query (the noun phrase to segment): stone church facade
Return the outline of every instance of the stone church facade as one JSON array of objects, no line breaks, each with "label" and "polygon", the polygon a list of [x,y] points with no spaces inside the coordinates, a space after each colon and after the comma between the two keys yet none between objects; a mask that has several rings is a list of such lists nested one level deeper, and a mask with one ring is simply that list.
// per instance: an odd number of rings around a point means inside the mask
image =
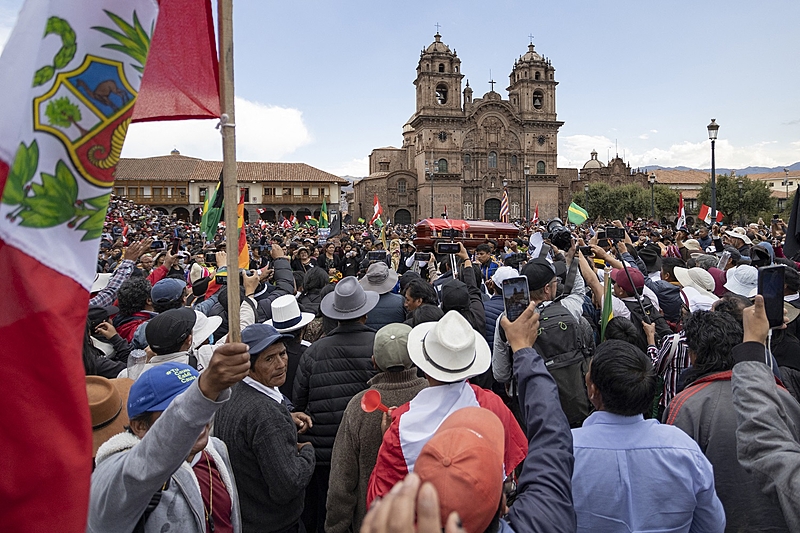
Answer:
[{"label": "stone church facade", "polygon": [[369,175],[355,184],[350,214],[368,219],[372,215],[374,195],[378,195],[385,217],[397,223],[407,223],[446,212],[450,218],[498,220],[504,184],[508,191],[511,220],[532,216],[537,203],[541,220],[558,216],[568,205],[572,181],[577,180],[577,169],[557,169],[558,130],[564,123],[557,120],[555,70],[549,60],[535,51],[533,43],[514,63],[509,79],[506,99],[493,89],[479,98],[473,98],[473,90],[467,81],[462,89],[461,59],[442,40],[437,32],[434,42],[421,52],[414,84],[416,88],[416,110],[403,128],[402,148],[387,147],[374,149],[369,158]]}]

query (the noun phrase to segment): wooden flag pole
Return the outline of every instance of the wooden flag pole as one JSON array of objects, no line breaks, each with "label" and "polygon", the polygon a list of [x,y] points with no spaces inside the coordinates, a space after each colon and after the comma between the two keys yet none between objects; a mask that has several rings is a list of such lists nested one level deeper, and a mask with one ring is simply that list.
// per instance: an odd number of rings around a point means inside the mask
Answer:
[{"label": "wooden flag pole", "polygon": [[223,145],[223,178],[226,233],[228,304],[228,342],[241,342],[240,325],[240,287],[238,271],[238,242],[239,236],[237,210],[239,195],[237,176],[235,134],[233,41],[233,24],[232,19],[233,11],[232,0],[218,0],[219,69],[221,110],[222,114],[220,125]]}]

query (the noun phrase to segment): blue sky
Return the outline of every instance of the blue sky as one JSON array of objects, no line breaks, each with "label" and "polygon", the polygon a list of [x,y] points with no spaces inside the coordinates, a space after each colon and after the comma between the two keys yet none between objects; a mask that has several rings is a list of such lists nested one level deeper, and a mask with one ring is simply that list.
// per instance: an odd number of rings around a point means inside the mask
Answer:
[{"label": "blue sky", "polygon": [[[713,116],[720,125],[717,158],[717,167],[781,166],[800,161],[800,103],[798,99],[800,43],[792,24],[800,18],[800,2],[784,1],[564,1],[425,2],[311,1],[271,2],[260,0],[235,0],[234,5],[238,158],[244,160],[304,162],[335,174],[362,176],[367,172],[367,158],[372,148],[402,144],[401,129],[415,109],[413,80],[420,50],[432,41],[438,21],[443,41],[459,54],[462,70],[478,97],[489,90],[489,70],[503,96],[514,60],[526,51],[529,34],[533,34],[537,52],[549,57],[556,69],[558,118],[565,122],[559,133],[559,166],[581,167],[595,148],[602,161],[618,152],[634,165],[710,167],[710,147],[705,127]],[[220,141],[212,122],[134,125],[122,153],[129,158],[162,155],[177,147],[185,155],[210,159],[221,159]],[[22,0],[0,0],[0,44],[5,43]]]}]

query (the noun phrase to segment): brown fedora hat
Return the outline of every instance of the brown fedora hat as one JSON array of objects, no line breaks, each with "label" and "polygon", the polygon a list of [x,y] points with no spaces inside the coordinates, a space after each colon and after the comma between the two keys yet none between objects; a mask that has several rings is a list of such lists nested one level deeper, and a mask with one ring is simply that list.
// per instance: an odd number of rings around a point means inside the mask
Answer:
[{"label": "brown fedora hat", "polygon": [[127,378],[108,379],[100,376],[86,376],[86,387],[91,416],[93,439],[93,457],[96,455],[98,448],[110,438],[115,435],[122,432],[129,421],[127,413],[127,400],[130,389],[134,381]]}]

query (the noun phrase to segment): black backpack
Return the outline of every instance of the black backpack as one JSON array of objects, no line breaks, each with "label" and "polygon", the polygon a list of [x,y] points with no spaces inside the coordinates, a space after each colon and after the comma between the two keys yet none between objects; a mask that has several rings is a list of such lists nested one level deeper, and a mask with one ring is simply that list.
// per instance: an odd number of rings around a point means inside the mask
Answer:
[{"label": "black backpack", "polygon": [[539,333],[534,348],[543,357],[545,365],[557,384],[561,406],[572,428],[580,427],[591,411],[591,407],[585,385],[585,376],[588,370],[588,360],[591,354],[591,348],[587,341],[587,336],[571,313],[557,301],[539,310]]},{"label": "black backpack", "polygon": [[645,319],[642,310],[643,306],[651,322],[655,324],[656,330],[655,338],[656,346],[660,346],[662,340],[665,336],[673,334],[672,330],[664,317],[657,311],[648,297],[644,295],[640,296],[642,303],[641,307],[636,301],[623,300],[623,302],[629,310],[631,314],[630,320],[635,326],[645,345],[647,344],[646,337],[642,323]]}]

